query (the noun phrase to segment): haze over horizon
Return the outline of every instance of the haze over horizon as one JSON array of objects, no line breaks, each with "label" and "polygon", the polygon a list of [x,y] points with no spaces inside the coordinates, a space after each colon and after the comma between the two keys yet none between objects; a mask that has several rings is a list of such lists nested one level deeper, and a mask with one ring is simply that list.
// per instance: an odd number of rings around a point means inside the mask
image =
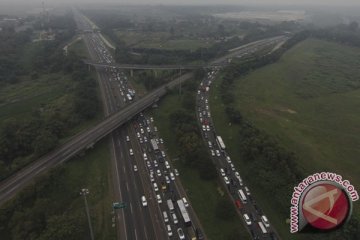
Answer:
[{"label": "haze over horizon", "polygon": [[[49,5],[56,4],[80,4],[85,3],[112,4],[116,3],[126,5],[139,5],[137,4],[153,5],[160,4],[165,5],[169,4],[170,5],[240,5],[244,4],[251,5],[262,5],[266,6],[273,5],[282,5],[289,6],[293,5],[297,6],[308,5],[344,6],[360,6],[360,1],[356,0],[345,0],[341,1],[335,0],[320,0],[316,1],[310,0],[303,0],[300,2],[297,0],[224,0],[220,1],[216,0],[185,0],[180,2],[177,0],[134,0],[130,1],[124,0],[107,0],[103,1],[95,0],[44,0],[45,4]],[[0,4],[15,5],[19,5],[24,4],[24,5],[35,4],[41,4],[42,0],[30,0],[26,1],[26,3],[22,0],[0,0]]]}]

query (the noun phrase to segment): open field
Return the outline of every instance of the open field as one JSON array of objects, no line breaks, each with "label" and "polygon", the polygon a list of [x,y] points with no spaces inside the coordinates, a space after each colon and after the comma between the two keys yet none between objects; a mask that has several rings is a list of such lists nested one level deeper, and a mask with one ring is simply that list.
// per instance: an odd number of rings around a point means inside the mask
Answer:
[{"label": "open field", "polygon": [[[360,142],[360,112],[360,84],[359,77],[360,49],[319,40],[307,39],[288,51],[278,62],[259,69],[235,81],[234,94],[236,98],[236,107],[245,118],[274,138],[285,148],[295,153],[299,160],[298,165],[305,175],[321,171],[331,171],[342,175],[344,179],[348,179],[359,191],[360,181],[359,168]],[[223,138],[232,157],[240,170],[240,174],[247,173],[247,166],[239,157],[237,138],[238,132],[237,126],[229,126],[219,94],[219,78],[214,84],[211,93],[210,105],[216,129]],[[271,190],[257,189],[251,186],[256,186],[256,178],[245,177],[245,180],[253,191],[257,201],[281,235],[285,239],[302,239],[300,235],[289,235],[289,226],[285,223],[286,219],[281,218],[270,200]],[[355,201],[355,214],[359,215],[359,204]]]},{"label": "open field", "polygon": [[69,51],[72,51],[77,55],[84,59],[90,59],[90,57],[86,47],[84,43],[84,40],[80,39],[79,39],[74,42],[74,43],[69,46]]},{"label": "open field", "polygon": [[179,161],[173,160],[178,158],[179,152],[170,124],[169,115],[181,107],[181,98],[176,94],[172,94],[165,97],[159,104],[159,109],[153,110],[155,121],[160,131],[160,135],[165,141],[168,154],[172,160],[174,165],[179,169],[181,181],[198,216],[202,224],[209,239],[224,240],[229,239],[234,233],[238,238],[235,239],[249,239],[249,235],[238,217],[228,221],[220,220],[215,215],[216,208],[219,201],[227,195],[221,196],[218,190],[224,191],[218,181],[205,181],[200,178],[197,170],[187,168]]},{"label": "open field", "polygon": [[214,43],[211,41],[192,39],[170,39],[171,34],[167,32],[156,32],[144,33],[129,31],[117,31],[116,33],[119,38],[126,43],[126,45],[139,48],[156,48],[170,50],[195,50],[201,47],[209,47]]}]

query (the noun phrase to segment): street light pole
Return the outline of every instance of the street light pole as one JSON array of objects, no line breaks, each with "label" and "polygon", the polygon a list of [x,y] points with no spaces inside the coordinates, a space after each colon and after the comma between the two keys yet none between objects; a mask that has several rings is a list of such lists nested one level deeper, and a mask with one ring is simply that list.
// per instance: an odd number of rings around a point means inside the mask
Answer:
[{"label": "street light pole", "polygon": [[91,240],[94,240],[93,230],[92,227],[90,217],[88,206],[86,195],[89,194],[89,190],[87,189],[81,189],[80,195],[83,195],[84,197],[85,204],[87,217],[88,221],[89,227],[90,232]]}]

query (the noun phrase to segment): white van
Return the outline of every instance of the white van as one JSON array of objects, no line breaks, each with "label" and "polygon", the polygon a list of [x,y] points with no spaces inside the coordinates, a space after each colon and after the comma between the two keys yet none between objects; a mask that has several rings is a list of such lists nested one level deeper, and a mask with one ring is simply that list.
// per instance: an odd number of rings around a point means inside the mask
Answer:
[{"label": "white van", "polygon": [[261,218],[262,221],[265,226],[265,227],[269,228],[270,226],[269,222],[266,216],[264,215],[262,215]]}]

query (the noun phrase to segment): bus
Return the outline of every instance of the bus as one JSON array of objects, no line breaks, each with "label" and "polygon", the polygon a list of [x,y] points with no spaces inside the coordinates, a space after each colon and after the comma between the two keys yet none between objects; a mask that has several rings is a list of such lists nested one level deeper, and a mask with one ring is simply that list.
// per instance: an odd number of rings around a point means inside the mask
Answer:
[{"label": "bus", "polygon": [[191,222],[190,218],[183,201],[184,200],[181,199],[177,200],[177,204],[180,210],[182,218],[183,218],[185,226],[189,227],[190,225],[191,227]]},{"label": "bus", "polygon": [[247,199],[242,189],[239,189],[238,192],[239,197],[242,202],[245,203],[247,202]]},{"label": "bus", "polygon": [[217,135],[216,140],[219,146],[222,150],[225,150],[225,145],[221,137],[222,136],[218,136]]},{"label": "bus", "polygon": [[154,151],[158,151],[159,149],[159,148],[155,139],[151,139],[151,141],[150,139],[151,145]]},{"label": "bus", "polygon": [[168,199],[167,202],[168,207],[170,211],[170,212],[174,211],[174,207],[171,199]]},{"label": "bus", "polygon": [[267,231],[262,222],[258,222],[258,224],[263,234],[266,234],[267,232]]}]

